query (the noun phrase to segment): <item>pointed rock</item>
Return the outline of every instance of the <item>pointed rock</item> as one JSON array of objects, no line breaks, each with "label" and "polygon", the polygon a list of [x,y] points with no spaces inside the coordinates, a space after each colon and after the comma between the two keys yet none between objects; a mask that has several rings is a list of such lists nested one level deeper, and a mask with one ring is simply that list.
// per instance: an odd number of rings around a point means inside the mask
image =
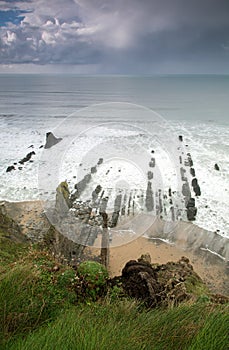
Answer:
[{"label": "pointed rock", "polygon": [[44,148],[47,149],[51,148],[53,146],[58,143],[63,139],[61,138],[56,138],[53,134],[52,132],[48,132],[47,134],[46,132],[46,142]]}]

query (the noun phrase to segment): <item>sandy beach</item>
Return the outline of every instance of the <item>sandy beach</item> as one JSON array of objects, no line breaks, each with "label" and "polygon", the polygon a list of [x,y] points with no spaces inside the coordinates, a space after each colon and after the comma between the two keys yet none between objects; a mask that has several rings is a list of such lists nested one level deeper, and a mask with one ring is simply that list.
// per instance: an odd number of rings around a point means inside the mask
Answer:
[{"label": "sandy beach", "polygon": [[120,275],[123,267],[124,267],[126,262],[132,259],[136,260],[143,254],[149,253],[151,257],[151,262],[161,264],[171,261],[178,261],[183,256],[188,257],[194,269],[213,292],[229,294],[229,281],[225,264],[217,259],[216,258],[214,264],[209,261],[205,257],[187,250],[180,248],[175,245],[171,245],[163,243],[158,240],[151,240],[141,237],[126,245],[110,249],[109,268],[111,276]]}]

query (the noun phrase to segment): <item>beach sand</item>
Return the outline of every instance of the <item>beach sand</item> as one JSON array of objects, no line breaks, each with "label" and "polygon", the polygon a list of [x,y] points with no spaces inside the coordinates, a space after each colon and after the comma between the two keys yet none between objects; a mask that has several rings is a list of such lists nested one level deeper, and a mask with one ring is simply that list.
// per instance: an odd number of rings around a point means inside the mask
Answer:
[{"label": "beach sand", "polygon": [[225,263],[215,259],[215,263],[207,261],[206,257],[181,248],[175,245],[171,245],[157,240],[150,240],[144,237],[141,237],[125,245],[113,248],[110,248],[109,265],[109,271],[111,276],[116,276],[121,274],[122,269],[128,260],[136,260],[143,254],[149,253],[151,257],[151,262],[161,264],[171,261],[177,262],[182,256],[188,257],[194,269],[213,292],[218,293],[223,293],[229,295],[229,282],[227,273]]},{"label": "beach sand", "polygon": [[[162,264],[171,261],[177,261],[183,256],[188,257],[194,269],[213,292],[229,295],[229,283],[228,254],[229,251],[228,246],[229,240],[219,237],[215,234],[202,229],[191,223],[181,222],[174,227],[169,232],[165,232],[163,221],[155,221],[153,225],[145,232],[144,236],[134,237],[129,243],[123,241],[118,245],[109,249],[109,271],[111,276],[120,275],[123,268],[128,261],[132,259],[137,259],[143,254],[150,253],[152,263]],[[37,201],[15,202],[16,203],[1,201],[8,213],[20,226],[23,234],[28,236],[34,240],[39,239],[47,232],[49,225],[48,221],[44,213],[44,209],[41,202]],[[100,248],[87,247],[85,251],[88,255],[100,256]],[[207,246],[211,247],[214,251],[218,250],[224,255],[224,259],[201,248]],[[173,244],[163,242],[162,240],[167,240]],[[145,237],[146,233],[150,238]]]}]

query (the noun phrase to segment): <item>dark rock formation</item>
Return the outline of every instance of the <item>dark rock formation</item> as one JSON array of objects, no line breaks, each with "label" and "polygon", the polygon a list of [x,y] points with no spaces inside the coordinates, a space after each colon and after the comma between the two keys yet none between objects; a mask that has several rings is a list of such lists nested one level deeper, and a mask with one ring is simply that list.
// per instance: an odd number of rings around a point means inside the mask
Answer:
[{"label": "dark rock formation", "polygon": [[154,207],[154,200],[153,196],[152,185],[150,181],[148,181],[146,193],[145,204],[147,211],[153,211]]},{"label": "dark rock formation", "polygon": [[170,208],[172,221],[175,221],[175,211],[174,206],[171,206]]},{"label": "dark rock formation", "polygon": [[200,196],[201,194],[200,185],[199,187],[198,181],[195,177],[192,181],[192,183],[193,191],[194,191],[196,196]]},{"label": "dark rock formation", "polygon": [[16,222],[15,220],[11,218],[7,212],[4,202],[0,203],[0,231],[4,233],[6,238],[8,238],[15,241],[21,242],[26,241],[26,237],[22,235],[22,232],[20,227]]},{"label": "dark rock formation", "polygon": [[183,141],[183,136],[181,135],[179,135],[179,141],[183,142],[181,141]]},{"label": "dark rock formation", "polygon": [[162,213],[163,211],[163,205],[162,196],[162,192],[160,188],[158,191],[159,200],[158,207],[158,213]]},{"label": "dark rock formation", "polygon": [[190,221],[194,221],[197,213],[197,208],[195,206],[195,200],[194,198],[190,198],[186,206],[187,210],[187,219]]},{"label": "dark rock formation", "polygon": [[106,212],[108,200],[108,197],[104,197],[106,198],[102,198],[100,205],[100,209],[99,210],[100,214],[102,214]]},{"label": "dark rock formation", "polygon": [[187,159],[185,161],[185,166],[188,166],[193,167],[193,161],[191,157],[191,154],[189,153],[187,153]]},{"label": "dark rock formation", "polygon": [[189,300],[191,296],[189,288],[191,280],[192,286],[192,293],[195,294],[195,287],[198,292],[198,287],[203,283],[201,279],[193,270],[188,258],[183,257],[177,262],[168,262],[167,264],[157,265],[151,265],[147,253],[146,260],[143,255],[138,261],[132,260],[127,263],[122,271],[122,275],[119,281],[121,280],[124,292],[128,295],[144,302],[149,307],[156,307],[160,305],[167,305],[171,304],[176,305],[185,300]]},{"label": "dark rock formation", "polygon": [[10,171],[15,170],[15,167],[13,166],[8,166],[6,170],[6,172],[12,172]]},{"label": "dark rock formation", "polygon": [[114,211],[112,215],[111,223],[110,227],[115,227],[117,225],[120,211],[121,207],[122,195],[120,194],[118,194],[115,199],[114,206]]},{"label": "dark rock formation", "polygon": [[96,166],[92,166],[94,167],[91,167],[91,174],[95,174],[97,171],[97,170]]},{"label": "dark rock formation", "polygon": [[35,153],[33,150],[32,152],[28,153],[23,159],[18,162],[21,164],[23,164],[31,159],[32,156],[36,154]]},{"label": "dark rock formation", "polygon": [[194,168],[190,168],[190,173],[194,178],[195,176],[195,169]]},{"label": "dark rock formation", "polygon": [[80,181],[74,186],[76,191],[73,193],[72,194],[70,198],[71,202],[73,202],[78,198],[79,198],[82,193],[86,188],[87,185],[90,181],[92,176],[90,175],[92,174],[89,174],[85,175],[83,179]]},{"label": "dark rock formation", "polygon": [[46,142],[44,148],[47,149],[51,148],[52,147],[56,144],[60,142],[63,139],[61,138],[56,138],[53,134],[52,132],[48,132],[47,134],[46,132]]},{"label": "dark rock formation", "polygon": [[99,160],[97,164],[97,165],[101,165],[103,162],[103,158],[99,158]]},{"label": "dark rock formation", "polygon": [[95,189],[92,193],[92,197],[93,201],[96,201],[100,192],[101,192],[102,188],[100,185],[97,185],[97,187]]},{"label": "dark rock formation", "polygon": [[148,180],[152,180],[153,178],[153,172],[152,171],[148,171],[148,175],[147,173],[148,177]]},{"label": "dark rock formation", "polygon": [[151,158],[151,161],[149,163],[149,167],[155,167],[155,158]]},{"label": "dark rock formation", "polygon": [[57,212],[60,217],[64,216],[68,213],[70,206],[71,208],[70,194],[67,182],[65,181],[60,183],[56,190],[56,199],[55,208]]},{"label": "dark rock formation", "polygon": [[214,169],[218,171],[220,170],[220,169],[217,163],[214,165]]},{"label": "dark rock formation", "polygon": [[139,300],[144,300],[144,301],[148,307],[154,307],[161,301],[159,296],[161,291],[161,287],[158,282],[156,273],[149,263],[143,261],[139,262],[135,261],[136,260],[132,260],[127,263],[122,271],[122,278],[124,291],[131,297],[133,297]]}]

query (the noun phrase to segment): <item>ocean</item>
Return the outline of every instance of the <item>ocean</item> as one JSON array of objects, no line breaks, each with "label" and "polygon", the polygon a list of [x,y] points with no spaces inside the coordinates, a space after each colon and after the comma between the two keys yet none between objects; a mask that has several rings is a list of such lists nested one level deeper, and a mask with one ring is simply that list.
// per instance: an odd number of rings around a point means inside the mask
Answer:
[{"label": "ocean", "polygon": [[[0,75],[0,199],[11,201],[35,200],[44,197],[51,198],[59,182],[66,180],[73,192],[75,183],[81,180],[91,171],[94,177],[81,196],[85,201],[100,183],[114,204],[115,197],[120,189],[135,198],[136,212],[145,206],[143,195],[150,177],[157,202],[155,207],[161,216],[171,217],[169,190],[173,191],[173,203],[176,219],[185,220],[185,205],[182,196],[182,182],[180,178],[180,168],[183,168],[190,183],[192,179],[186,157],[190,154],[201,191],[201,195],[197,196],[191,191],[196,203],[197,211],[195,224],[202,228],[215,232],[223,236],[229,237],[228,205],[229,199],[229,76],[82,76],[60,75]],[[48,150],[44,149],[46,133],[51,131],[63,140]],[[28,161],[19,163],[29,152],[35,152]],[[103,164],[97,165],[99,158],[103,158]],[[13,170],[6,172],[8,166],[14,166]],[[183,136],[183,141],[179,141],[179,136]],[[219,171],[214,167],[217,163]],[[95,172],[91,169],[96,165]],[[156,161],[156,167],[151,163]]]}]

